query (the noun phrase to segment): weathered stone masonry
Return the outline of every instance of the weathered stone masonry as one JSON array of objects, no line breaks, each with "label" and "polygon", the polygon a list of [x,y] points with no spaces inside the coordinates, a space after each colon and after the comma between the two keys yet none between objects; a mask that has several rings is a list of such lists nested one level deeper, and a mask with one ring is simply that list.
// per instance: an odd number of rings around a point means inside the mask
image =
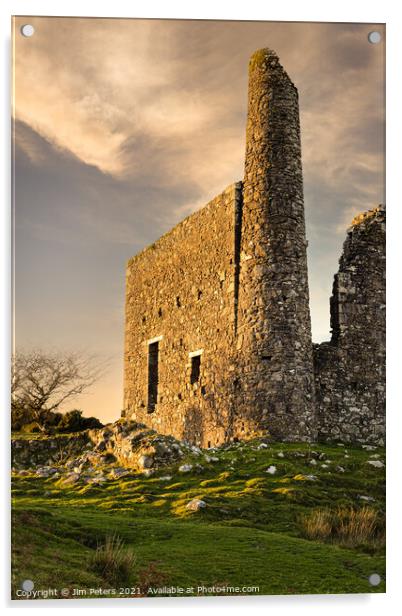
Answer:
[{"label": "weathered stone masonry", "polygon": [[251,412],[258,426],[268,429],[273,436],[280,438],[307,439],[316,437],[316,428],[308,283],[298,100],[297,90],[280,64],[276,54],[268,50],[260,50],[251,57],[249,68],[249,85],[245,167],[240,288],[240,335],[244,335],[244,351],[239,359],[245,387],[241,401],[241,415]]},{"label": "weathered stone masonry", "polygon": [[[382,211],[368,215],[350,231],[335,283],[331,307],[333,334],[332,342],[314,346],[314,364],[310,322],[298,101],[298,93],[273,51],[265,49],[252,55],[249,68],[249,94],[244,182],[236,183],[127,263],[124,413],[160,431],[205,447],[265,433],[282,440],[305,440],[341,438],[377,441],[383,437],[384,421],[383,319],[384,267],[382,256]],[[358,367],[370,348],[369,371],[364,375]]]},{"label": "weathered stone masonry", "polygon": [[[235,335],[236,307],[235,299],[238,273],[238,265],[235,258],[236,251],[238,210],[241,206],[241,183],[231,186],[202,209],[186,219],[152,246],[129,261],[127,270],[125,388],[125,404],[128,414],[162,432],[203,444],[222,443],[228,438],[233,410],[233,385],[236,369],[236,339]],[[158,369],[157,402],[153,409],[149,401],[148,378],[150,348],[154,344],[158,344]],[[199,376],[192,374],[197,365],[199,361]]]},{"label": "weathered stone masonry", "polygon": [[345,441],[383,442],[385,438],[385,207],[380,206],[355,218],[348,232],[340,262],[339,272],[334,276],[333,293],[330,301],[332,336],[331,341],[314,346],[314,356],[316,383],[316,402],[319,415],[320,439],[331,440],[341,438]]}]

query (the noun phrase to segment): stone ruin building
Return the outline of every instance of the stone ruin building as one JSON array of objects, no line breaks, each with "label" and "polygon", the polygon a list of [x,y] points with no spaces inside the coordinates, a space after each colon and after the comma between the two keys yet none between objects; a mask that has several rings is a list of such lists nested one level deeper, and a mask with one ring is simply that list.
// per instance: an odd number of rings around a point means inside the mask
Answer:
[{"label": "stone ruin building", "polygon": [[284,441],[334,440],[382,443],[385,435],[385,210],[382,205],[356,218],[348,232],[330,300],[332,341],[313,345],[311,336],[298,99],[298,92],[273,51],[265,49],[257,51],[250,59],[245,166],[244,180],[233,184],[128,262],[126,286],[125,374],[123,414],[162,432],[204,447],[265,435]]}]

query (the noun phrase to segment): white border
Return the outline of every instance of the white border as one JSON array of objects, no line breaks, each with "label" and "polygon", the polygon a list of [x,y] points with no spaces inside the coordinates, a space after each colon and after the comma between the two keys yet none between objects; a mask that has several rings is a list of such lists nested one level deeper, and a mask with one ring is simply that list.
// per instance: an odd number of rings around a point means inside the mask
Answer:
[{"label": "white border", "polygon": [[[312,615],[350,614],[361,613],[365,616],[378,616],[378,610],[390,610],[399,604],[401,537],[401,459],[399,454],[402,435],[401,374],[400,322],[402,312],[400,279],[402,215],[400,145],[402,130],[401,114],[402,102],[400,87],[400,60],[402,56],[400,11],[397,3],[391,0],[355,2],[344,0],[328,2],[310,0],[273,2],[253,0],[241,3],[205,0],[201,3],[186,3],[175,0],[144,3],[115,0],[111,2],[86,2],[82,0],[57,0],[13,1],[3,0],[0,7],[0,25],[2,37],[2,94],[0,101],[2,112],[1,150],[3,161],[1,168],[4,205],[10,203],[10,107],[9,102],[10,14],[156,18],[249,19],[279,21],[319,21],[387,23],[387,124],[388,280],[387,307],[388,319],[387,457],[388,537],[387,595],[359,595],[272,597],[253,597],[184,599],[150,599],[130,601],[119,600],[27,602],[13,602],[13,610],[67,609],[79,613],[97,612],[101,609],[126,609],[149,613],[158,608],[170,614],[178,610],[205,611],[229,608],[235,615],[247,608],[259,613],[276,612],[283,614]],[[8,424],[7,420],[10,337],[9,331],[10,311],[8,297],[10,282],[10,243],[9,236],[10,214],[6,206],[2,211],[1,266],[0,270],[2,290],[1,315],[3,350],[1,361],[1,378],[3,430],[3,505],[1,509],[3,521],[3,537],[8,545],[8,458]],[[7,609],[12,605],[9,601],[9,572],[7,549],[3,549],[1,598]]]}]

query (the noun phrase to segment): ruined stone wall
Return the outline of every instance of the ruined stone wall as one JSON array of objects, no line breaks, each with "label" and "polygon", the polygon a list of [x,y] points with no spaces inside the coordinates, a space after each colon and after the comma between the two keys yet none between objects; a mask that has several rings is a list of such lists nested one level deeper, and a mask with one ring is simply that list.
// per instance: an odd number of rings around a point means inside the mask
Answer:
[{"label": "ruined stone wall", "polygon": [[385,435],[385,208],[380,206],[357,217],[349,228],[339,266],[339,272],[334,276],[333,293],[330,301],[332,336],[331,341],[314,346],[314,357],[316,388],[316,401],[319,413],[320,439],[383,443]]},{"label": "ruined stone wall", "polygon": [[[235,333],[238,280],[238,238],[242,196],[241,183],[231,186],[206,206],[186,219],[152,245],[128,262],[126,284],[126,313],[124,406],[126,415],[159,431],[204,446],[220,444],[229,438],[233,400]],[[149,341],[158,338],[158,380],[156,405],[149,409],[148,372]],[[200,352],[199,378],[193,383],[191,353]]]},{"label": "ruined stone wall", "polygon": [[[202,445],[217,444],[236,438],[248,438],[264,433],[283,440],[310,440],[315,438],[317,429],[314,401],[314,381],[308,287],[298,98],[297,90],[271,50],[262,49],[251,57],[249,69],[249,93],[244,184],[235,185],[129,262],[127,274],[125,375],[125,408],[128,415],[161,431]],[[156,406],[150,403],[148,361],[157,362],[159,368]],[[193,384],[190,354],[202,349],[200,378]],[[149,341],[158,340],[158,359],[149,359]]]},{"label": "ruined stone wall", "polygon": [[382,206],[356,219],[348,233],[331,297],[331,321],[333,333],[331,341],[313,347],[311,339],[298,98],[298,92],[273,51],[262,48],[250,59],[246,150],[244,182],[235,184],[130,261],[127,266],[124,414],[159,431],[204,447],[265,434],[279,440],[335,440],[383,442],[385,430],[384,410],[385,400],[385,212]]},{"label": "ruined stone wall", "polygon": [[262,48],[251,57],[249,68],[249,85],[241,251],[239,306],[239,337],[243,338],[241,355],[238,360],[243,363],[239,396],[239,413],[241,418],[248,417],[250,428],[257,426],[265,428],[273,437],[284,440],[312,440],[316,434],[313,367],[308,285],[299,117],[298,92],[273,51]]},{"label": "ruined stone wall", "polygon": [[86,448],[92,446],[88,434],[88,430],[83,432],[63,435],[62,434],[46,437],[26,438],[12,438],[11,443],[11,459],[12,467],[29,467],[46,464],[59,464],[72,457],[78,455]]}]

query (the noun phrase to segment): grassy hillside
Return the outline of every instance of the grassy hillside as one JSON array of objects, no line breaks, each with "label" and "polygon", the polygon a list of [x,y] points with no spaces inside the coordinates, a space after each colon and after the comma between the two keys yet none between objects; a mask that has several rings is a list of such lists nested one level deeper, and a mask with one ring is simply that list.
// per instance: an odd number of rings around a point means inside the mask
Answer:
[{"label": "grassy hillside", "polygon": [[[169,586],[183,587],[188,595],[208,594],[208,590],[197,591],[197,587],[259,587],[244,592],[263,594],[385,592],[384,521],[384,451],[380,447],[370,450],[342,445],[268,444],[254,441],[188,455],[178,463],[158,470],[153,474],[130,474],[115,480],[108,477],[113,465],[103,469],[103,483],[67,483],[63,477],[51,478],[37,477],[33,470],[13,477],[13,599],[23,580],[33,580],[36,588],[67,588],[73,597],[75,588],[86,589],[88,597],[90,588],[115,588],[118,597],[120,587],[132,589],[132,596],[145,596],[153,593],[170,594]],[[112,561],[104,571],[99,568],[99,553],[105,542],[118,536],[123,543],[123,551],[134,556],[135,562],[128,568],[119,570],[111,583]],[[195,498],[206,504],[197,511],[190,511],[187,506]],[[374,573],[381,575],[381,584],[371,586],[367,578]]]}]

